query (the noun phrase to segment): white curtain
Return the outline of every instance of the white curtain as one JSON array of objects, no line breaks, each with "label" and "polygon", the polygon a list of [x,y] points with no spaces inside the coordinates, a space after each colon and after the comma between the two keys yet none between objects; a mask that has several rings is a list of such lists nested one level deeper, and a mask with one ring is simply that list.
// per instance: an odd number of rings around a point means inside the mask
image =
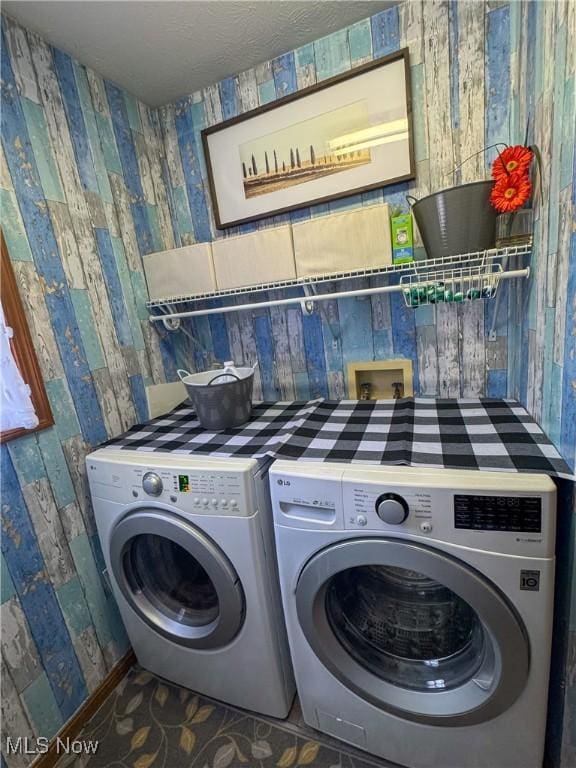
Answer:
[{"label": "white curtain", "polygon": [[10,346],[10,340],[13,335],[12,329],[6,325],[3,309],[0,304],[0,356],[1,360],[0,405],[0,432],[18,428],[30,429],[36,427],[39,421],[30,397],[31,393],[30,388],[24,381],[12,353]]}]

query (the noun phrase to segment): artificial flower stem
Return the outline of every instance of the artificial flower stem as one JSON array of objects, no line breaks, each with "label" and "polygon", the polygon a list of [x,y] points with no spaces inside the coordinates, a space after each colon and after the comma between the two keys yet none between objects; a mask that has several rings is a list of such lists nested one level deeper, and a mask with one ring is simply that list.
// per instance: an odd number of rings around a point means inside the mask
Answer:
[{"label": "artificial flower stem", "polygon": [[[498,145],[494,145],[498,154],[499,160],[500,160],[503,167],[508,176],[509,178],[510,176],[510,172],[509,172],[506,164],[503,159],[499,149],[498,150]],[[506,144],[505,145],[507,149],[510,146]]]}]

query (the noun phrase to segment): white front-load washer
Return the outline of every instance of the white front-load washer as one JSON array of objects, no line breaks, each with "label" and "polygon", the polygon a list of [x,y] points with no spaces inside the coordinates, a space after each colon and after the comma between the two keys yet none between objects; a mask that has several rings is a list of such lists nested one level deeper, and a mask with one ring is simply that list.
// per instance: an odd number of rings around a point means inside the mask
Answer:
[{"label": "white front-load washer", "polygon": [[288,714],[295,691],[279,590],[266,466],[252,459],[217,459],[110,449],[100,449],[86,457],[87,469],[96,522],[110,580],[130,640],[141,665],[168,680],[233,705],[281,718]]},{"label": "white front-load washer", "polygon": [[541,768],[544,748],[553,610],[555,515],[555,486],[550,477],[539,475],[379,466],[358,468],[350,465],[278,461],[270,471],[280,580],[290,646],[304,719],[310,725],[379,756],[411,768]]}]

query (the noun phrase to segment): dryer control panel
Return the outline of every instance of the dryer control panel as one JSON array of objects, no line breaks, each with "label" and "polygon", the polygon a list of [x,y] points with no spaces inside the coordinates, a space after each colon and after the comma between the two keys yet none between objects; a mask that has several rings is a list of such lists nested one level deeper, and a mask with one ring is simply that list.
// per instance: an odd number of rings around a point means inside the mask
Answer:
[{"label": "dryer control panel", "polygon": [[138,468],[134,470],[134,475],[136,490],[139,485],[144,497],[160,498],[167,496],[173,503],[177,501],[186,503],[187,508],[196,511],[232,511],[240,510],[243,506],[241,477],[234,473],[207,473],[195,471],[188,469],[180,469],[176,471],[159,469],[152,471]]},{"label": "dryer control panel", "polygon": [[183,511],[196,514],[248,516],[255,513],[255,503],[251,489],[253,484],[247,481],[251,476],[244,472],[210,467],[205,469],[188,466],[163,459],[152,465],[141,464],[135,465],[128,463],[120,466],[116,463],[88,458],[87,467],[92,493],[100,497],[124,503],[147,502],[158,502],[176,506]]}]

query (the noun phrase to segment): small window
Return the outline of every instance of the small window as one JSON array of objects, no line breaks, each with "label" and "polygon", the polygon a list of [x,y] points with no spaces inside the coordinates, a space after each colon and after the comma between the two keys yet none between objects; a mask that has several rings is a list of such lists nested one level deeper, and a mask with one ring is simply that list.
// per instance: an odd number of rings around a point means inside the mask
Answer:
[{"label": "small window", "polygon": [[0,431],[0,443],[17,437],[44,429],[54,424],[53,418],[27,321],[3,235],[0,231],[1,263],[1,306],[6,326],[12,330],[12,336],[9,340],[9,349],[24,382],[30,389],[30,399],[38,420],[37,425],[31,428],[19,427]]}]

